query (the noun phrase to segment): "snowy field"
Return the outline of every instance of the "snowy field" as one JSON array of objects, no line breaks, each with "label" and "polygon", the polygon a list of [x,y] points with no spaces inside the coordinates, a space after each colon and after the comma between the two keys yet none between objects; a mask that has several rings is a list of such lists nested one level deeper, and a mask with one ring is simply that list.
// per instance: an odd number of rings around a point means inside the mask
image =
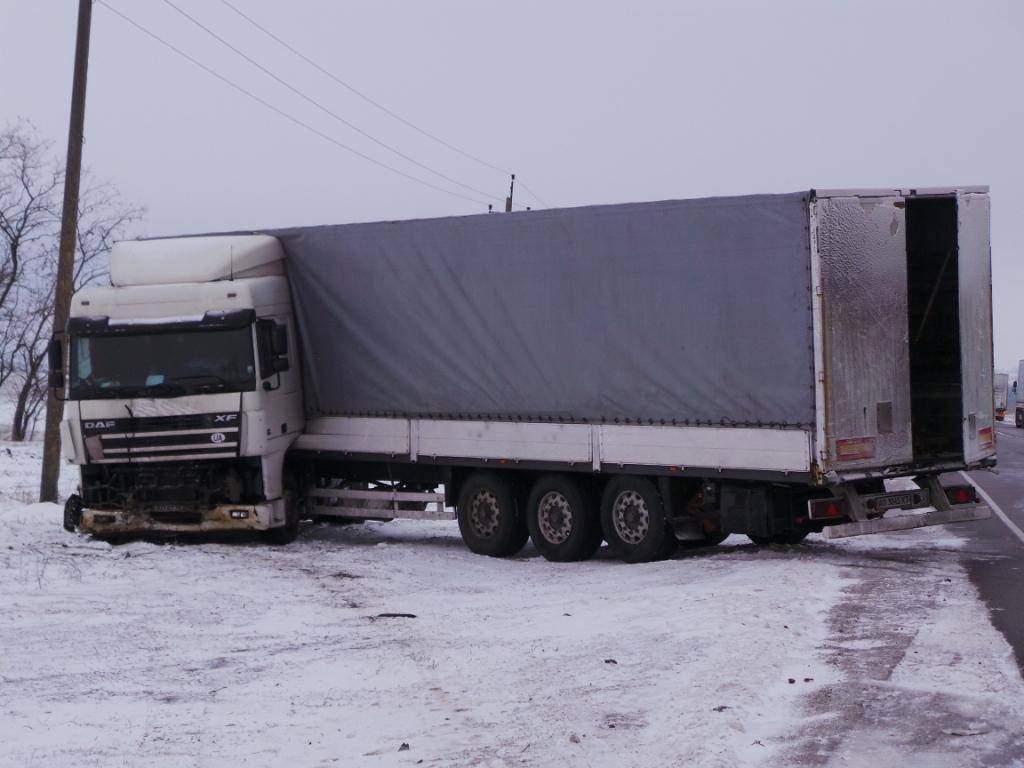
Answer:
[{"label": "snowy field", "polygon": [[276,549],[257,542],[110,545],[62,531],[58,506],[27,503],[37,481],[39,446],[0,443],[0,765],[5,766],[654,766],[954,766],[1023,764],[1024,686],[1003,638],[994,629],[959,563],[957,535],[941,528],[831,543],[813,536],[804,546],[756,548],[736,536],[717,549],[683,552],[670,562],[627,566],[600,555],[592,562],[562,565],[545,562],[529,547],[517,558],[501,561],[474,556],[462,547],[455,524],[400,522],[345,527],[307,526],[294,546]]}]

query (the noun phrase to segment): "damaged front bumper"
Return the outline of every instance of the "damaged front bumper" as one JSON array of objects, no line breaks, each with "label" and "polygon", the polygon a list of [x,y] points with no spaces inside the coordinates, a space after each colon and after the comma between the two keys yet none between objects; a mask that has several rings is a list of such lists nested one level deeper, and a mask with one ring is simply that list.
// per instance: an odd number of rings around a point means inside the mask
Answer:
[{"label": "damaged front bumper", "polygon": [[98,536],[118,536],[166,533],[170,534],[223,532],[232,531],[264,531],[274,526],[275,512],[279,518],[284,512],[276,509],[280,501],[261,504],[225,504],[206,509],[182,508],[176,509],[169,507],[135,510],[82,508],[80,497],[72,496],[65,507],[64,528]]}]

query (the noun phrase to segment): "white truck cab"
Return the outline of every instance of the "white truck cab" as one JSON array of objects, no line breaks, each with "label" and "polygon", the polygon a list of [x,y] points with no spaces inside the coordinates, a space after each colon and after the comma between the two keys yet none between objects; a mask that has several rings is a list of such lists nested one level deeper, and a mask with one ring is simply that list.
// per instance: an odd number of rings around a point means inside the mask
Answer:
[{"label": "white truck cab", "polygon": [[65,526],[107,536],[143,531],[167,532],[243,529],[269,531],[270,538],[292,538],[298,522],[289,502],[283,474],[284,452],[304,427],[300,375],[288,352],[296,348],[289,291],[279,240],[270,236],[255,235],[119,242],[111,252],[111,287],[89,287],[74,295],[68,327],[68,382],[62,437],[64,457],[81,467],[81,495],[73,497],[66,508]]}]

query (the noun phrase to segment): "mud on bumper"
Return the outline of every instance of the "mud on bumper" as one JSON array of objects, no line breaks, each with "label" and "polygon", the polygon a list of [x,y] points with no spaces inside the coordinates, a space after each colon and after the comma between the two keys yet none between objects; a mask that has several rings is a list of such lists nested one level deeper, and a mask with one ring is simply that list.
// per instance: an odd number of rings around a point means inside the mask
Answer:
[{"label": "mud on bumper", "polygon": [[273,504],[258,505],[228,504],[200,510],[180,510],[158,509],[134,511],[82,508],[75,522],[74,515],[65,510],[65,528],[77,528],[80,532],[100,536],[163,533],[199,533],[237,531],[262,531],[272,527]]}]

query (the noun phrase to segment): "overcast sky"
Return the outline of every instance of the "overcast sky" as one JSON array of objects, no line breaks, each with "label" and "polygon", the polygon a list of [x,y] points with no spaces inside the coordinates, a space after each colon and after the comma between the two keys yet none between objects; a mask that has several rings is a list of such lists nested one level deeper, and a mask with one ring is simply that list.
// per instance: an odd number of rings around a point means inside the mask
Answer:
[{"label": "overcast sky", "polygon": [[[1024,195],[1024,4],[1018,0],[794,2],[519,0],[515,3],[447,0],[230,0],[236,7],[341,80],[427,132],[498,168],[513,171],[550,206],[857,186],[931,186],[985,184],[991,185],[997,367],[1014,367],[1024,348],[1018,339]],[[160,0],[104,1],[296,120],[398,170],[479,201],[449,195],[380,168],[257,103],[151,39],[97,2],[94,11],[85,147],[85,164],[148,210],[140,235],[474,213],[502,203],[509,182],[503,173],[461,156],[388,116],[270,39],[219,0],[172,0],[176,5],[329,111],[422,164],[417,166],[383,148],[260,71]],[[0,0],[0,122],[27,117],[64,152],[77,0]],[[540,205],[520,190],[516,202]]]}]

